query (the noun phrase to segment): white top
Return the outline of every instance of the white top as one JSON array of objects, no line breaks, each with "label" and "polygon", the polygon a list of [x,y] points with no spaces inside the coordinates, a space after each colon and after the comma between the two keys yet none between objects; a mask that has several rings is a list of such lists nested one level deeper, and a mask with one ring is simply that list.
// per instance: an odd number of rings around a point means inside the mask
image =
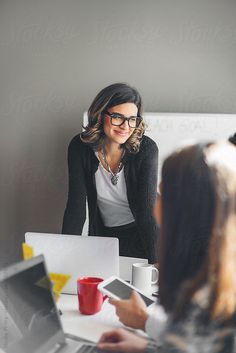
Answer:
[{"label": "white top", "polygon": [[[131,212],[128,202],[127,196],[127,192],[123,166],[117,175],[119,177],[116,185],[113,185],[111,181],[111,173],[104,168],[100,162],[97,170],[95,174],[95,180],[97,192],[97,200],[99,209],[105,226],[108,227],[112,227],[124,225],[134,222],[134,218]],[[95,153],[98,159],[98,155],[99,154]]]},{"label": "white top", "polygon": [[167,319],[167,315],[163,307],[158,304],[154,304],[147,308],[149,315],[145,325],[145,330],[149,337],[153,339],[158,343],[160,343],[161,338],[164,331],[166,327]]}]

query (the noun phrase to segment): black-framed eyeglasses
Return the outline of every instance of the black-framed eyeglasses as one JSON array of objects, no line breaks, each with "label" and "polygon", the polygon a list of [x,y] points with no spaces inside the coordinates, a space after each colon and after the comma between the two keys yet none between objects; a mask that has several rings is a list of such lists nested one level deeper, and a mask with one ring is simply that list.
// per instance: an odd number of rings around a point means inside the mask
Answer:
[{"label": "black-framed eyeglasses", "polygon": [[127,121],[130,128],[137,128],[140,124],[143,119],[141,116],[135,116],[125,117],[124,115],[117,113],[111,113],[107,111],[104,113],[107,114],[110,118],[111,124],[115,126],[120,126],[124,124],[126,120]]}]

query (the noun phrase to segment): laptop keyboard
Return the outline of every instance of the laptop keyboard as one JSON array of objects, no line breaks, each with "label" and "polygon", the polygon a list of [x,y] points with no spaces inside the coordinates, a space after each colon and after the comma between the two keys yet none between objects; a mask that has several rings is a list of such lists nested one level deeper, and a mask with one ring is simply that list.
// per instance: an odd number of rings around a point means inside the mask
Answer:
[{"label": "laptop keyboard", "polygon": [[96,347],[97,346],[91,345],[84,345],[78,349],[75,353],[101,353],[103,352]]}]

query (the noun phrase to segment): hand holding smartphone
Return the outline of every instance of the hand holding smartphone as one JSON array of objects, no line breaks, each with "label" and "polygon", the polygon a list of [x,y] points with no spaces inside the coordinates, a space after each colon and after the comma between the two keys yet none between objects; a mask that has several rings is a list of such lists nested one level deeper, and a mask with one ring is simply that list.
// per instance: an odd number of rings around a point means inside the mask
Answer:
[{"label": "hand holding smartphone", "polygon": [[100,283],[99,282],[98,288],[100,291],[109,297],[116,299],[129,299],[133,290],[135,290],[142,298],[147,306],[148,306],[155,302],[152,298],[140,290],[116,276],[113,276],[109,278]]}]

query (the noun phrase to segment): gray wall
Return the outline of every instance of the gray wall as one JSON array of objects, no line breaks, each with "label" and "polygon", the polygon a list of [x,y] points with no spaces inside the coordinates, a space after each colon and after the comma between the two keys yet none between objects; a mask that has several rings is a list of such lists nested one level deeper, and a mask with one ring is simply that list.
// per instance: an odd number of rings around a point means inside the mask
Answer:
[{"label": "gray wall", "polygon": [[179,112],[236,113],[236,86],[235,82],[236,42],[236,1],[232,0],[97,0],[0,0],[0,148],[1,166],[0,181],[1,193],[0,232],[1,266],[22,256],[20,246],[25,231],[60,232],[67,191],[67,171],[66,158],[68,141],[81,129],[82,115],[97,92],[106,85],[116,81],[124,81],[136,86],[143,96],[146,111]]}]

